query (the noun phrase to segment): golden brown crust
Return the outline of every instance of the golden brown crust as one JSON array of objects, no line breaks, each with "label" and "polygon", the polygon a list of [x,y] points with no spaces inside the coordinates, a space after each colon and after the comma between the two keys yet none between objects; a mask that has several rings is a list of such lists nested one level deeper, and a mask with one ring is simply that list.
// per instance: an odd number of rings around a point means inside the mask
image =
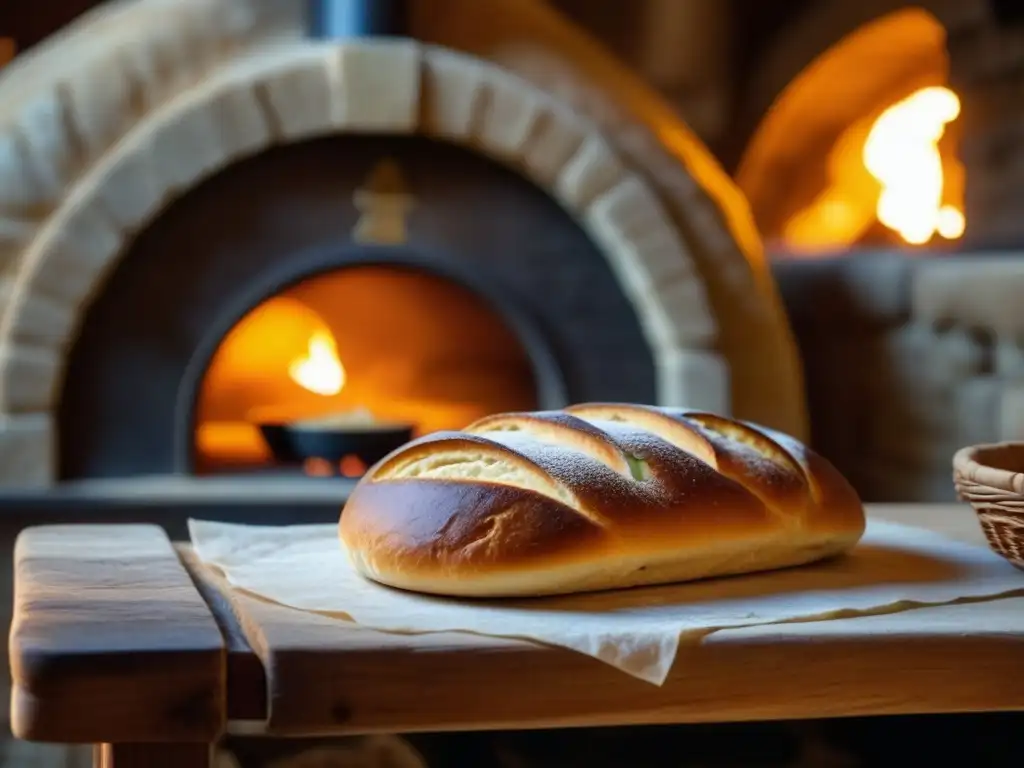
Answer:
[{"label": "golden brown crust", "polygon": [[559,411],[496,415],[477,421],[461,432],[437,433],[408,444],[374,466],[358,484],[343,513],[339,533],[356,568],[366,576],[393,586],[438,594],[492,596],[549,594],[665,582],[793,565],[841,552],[857,542],[864,529],[864,512],[854,490],[829,463],[792,438],[764,428],[708,413],[637,405],[585,404]]}]

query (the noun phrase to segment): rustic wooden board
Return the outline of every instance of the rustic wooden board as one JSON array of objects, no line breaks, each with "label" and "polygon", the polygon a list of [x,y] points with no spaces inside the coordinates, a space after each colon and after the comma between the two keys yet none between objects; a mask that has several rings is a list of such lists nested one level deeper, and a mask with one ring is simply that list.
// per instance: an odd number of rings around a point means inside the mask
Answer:
[{"label": "rustic wooden board", "polygon": [[220,628],[226,647],[226,665],[227,683],[230,694],[227,703],[227,717],[231,719],[263,720],[267,710],[267,688],[264,667],[259,657],[254,654],[231,606],[228,595],[230,591],[218,573],[202,566],[196,555],[188,545],[177,545],[178,554],[192,575],[197,589],[209,606]]},{"label": "rustic wooden board", "polygon": [[[885,616],[714,632],[700,645],[683,647],[667,684],[658,689],[583,655],[529,643],[451,633],[409,636],[380,633],[275,605],[229,589],[215,574],[205,573],[207,584],[223,590],[245,635],[267,672],[269,710],[266,731],[281,735],[299,735],[402,731],[748,720],[877,714],[1024,709],[1024,598],[923,609]],[[871,508],[872,516],[921,526],[979,543],[983,540],[972,512],[963,505]],[[230,688],[249,684],[236,678]]]},{"label": "rustic wooden board", "polygon": [[12,729],[18,737],[41,741],[66,742],[211,742],[223,729],[225,718],[225,649],[217,624],[161,528],[142,525],[78,525],[29,528],[20,535],[15,546],[15,601],[9,649],[12,675]]}]

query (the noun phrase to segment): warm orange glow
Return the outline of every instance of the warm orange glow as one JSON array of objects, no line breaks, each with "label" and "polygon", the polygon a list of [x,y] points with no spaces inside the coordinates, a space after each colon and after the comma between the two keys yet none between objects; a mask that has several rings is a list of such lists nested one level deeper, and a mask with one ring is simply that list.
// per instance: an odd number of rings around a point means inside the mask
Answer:
[{"label": "warm orange glow", "polygon": [[340,472],[344,477],[356,478],[360,477],[365,473],[368,468],[364,462],[357,456],[353,455],[348,455],[343,458],[339,465]]},{"label": "warm orange glow", "polygon": [[305,353],[297,357],[288,364],[288,374],[291,380],[313,393],[325,396],[335,395],[341,392],[346,380],[345,370],[338,356],[333,336],[326,330],[316,332],[310,336]]},{"label": "warm orange glow", "polygon": [[15,57],[16,47],[14,40],[12,38],[0,37],[0,69]]},{"label": "warm orange glow", "polygon": [[[960,99],[949,89],[942,86],[921,89],[885,110],[875,121],[865,143],[863,153],[864,164],[882,187],[876,207],[876,215],[881,223],[898,233],[906,242],[919,245],[927,242],[940,228],[939,222],[944,212],[960,212],[953,205],[943,204],[944,178],[943,165],[938,143],[945,131],[947,125],[960,115]],[[958,237],[963,233],[955,227],[948,230]]]},{"label": "warm orange glow", "polygon": [[309,458],[304,461],[303,468],[305,474],[315,477],[330,477],[336,474],[335,469],[332,463],[322,458]]},{"label": "warm orange glow", "polygon": [[828,167],[829,183],[810,205],[787,221],[784,232],[787,244],[801,250],[825,249],[849,246],[861,239],[877,221],[898,235],[907,244],[924,245],[937,234],[944,239],[956,239],[963,235],[966,225],[960,194],[948,182],[951,171],[960,170],[955,159],[943,157],[939,145],[948,125],[959,116],[960,100],[949,88],[935,86],[920,89],[889,107],[876,117],[860,121],[845,132],[830,153]]},{"label": "warm orange glow", "polygon": [[303,464],[303,472],[312,477],[330,477],[338,475],[349,478],[359,478],[368,470],[367,466],[357,455],[346,455],[336,465],[329,461],[319,458],[310,458],[305,460]]},{"label": "warm orange glow", "polygon": [[936,229],[940,236],[946,239],[957,239],[964,234],[966,227],[966,219],[963,211],[951,205],[944,205],[939,209],[936,224]]},{"label": "warm orange glow", "polygon": [[[324,420],[330,423],[399,422],[414,425],[417,434],[460,427],[491,412],[535,409],[537,405],[531,364],[517,338],[485,302],[461,287],[439,277],[387,267],[364,267],[339,270],[300,283],[251,310],[226,336],[214,356],[201,386],[197,404],[196,450],[201,472],[258,466],[272,461],[258,428],[262,422]],[[362,473],[358,458],[348,457],[338,465],[305,467],[308,473],[356,476]]]}]

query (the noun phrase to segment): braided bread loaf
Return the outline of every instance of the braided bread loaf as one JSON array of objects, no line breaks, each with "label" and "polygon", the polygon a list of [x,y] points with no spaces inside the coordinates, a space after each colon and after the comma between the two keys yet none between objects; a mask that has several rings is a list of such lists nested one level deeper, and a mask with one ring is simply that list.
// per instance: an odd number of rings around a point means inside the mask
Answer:
[{"label": "braided bread loaf", "polygon": [[865,527],[864,511],[854,490],[831,464],[791,438],[767,429],[708,413],[637,405],[587,404],[549,412],[500,414],[479,420],[460,432],[435,433],[406,444],[373,467],[356,487],[341,516],[340,535],[355,568],[366,577],[394,587],[442,595],[491,597],[546,595],[680,581],[777,568],[810,562],[845,551],[858,541]]}]

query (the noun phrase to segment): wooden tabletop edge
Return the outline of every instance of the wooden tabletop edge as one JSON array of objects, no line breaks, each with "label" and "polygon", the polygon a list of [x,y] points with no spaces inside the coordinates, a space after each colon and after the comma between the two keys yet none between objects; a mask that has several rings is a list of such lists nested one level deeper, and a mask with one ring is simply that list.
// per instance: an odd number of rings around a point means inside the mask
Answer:
[{"label": "wooden tabletop edge", "polygon": [[156,525],[72,525],[30,527],[19,536],[16,549],[14,609],[9,637],[9,659],[13,685],[11,719],[18,736],[34,740],[66,743],[136,740],[201,740],[215,738],[226,722],[226,642],[212,611],[197,589],[164,530]]}]

